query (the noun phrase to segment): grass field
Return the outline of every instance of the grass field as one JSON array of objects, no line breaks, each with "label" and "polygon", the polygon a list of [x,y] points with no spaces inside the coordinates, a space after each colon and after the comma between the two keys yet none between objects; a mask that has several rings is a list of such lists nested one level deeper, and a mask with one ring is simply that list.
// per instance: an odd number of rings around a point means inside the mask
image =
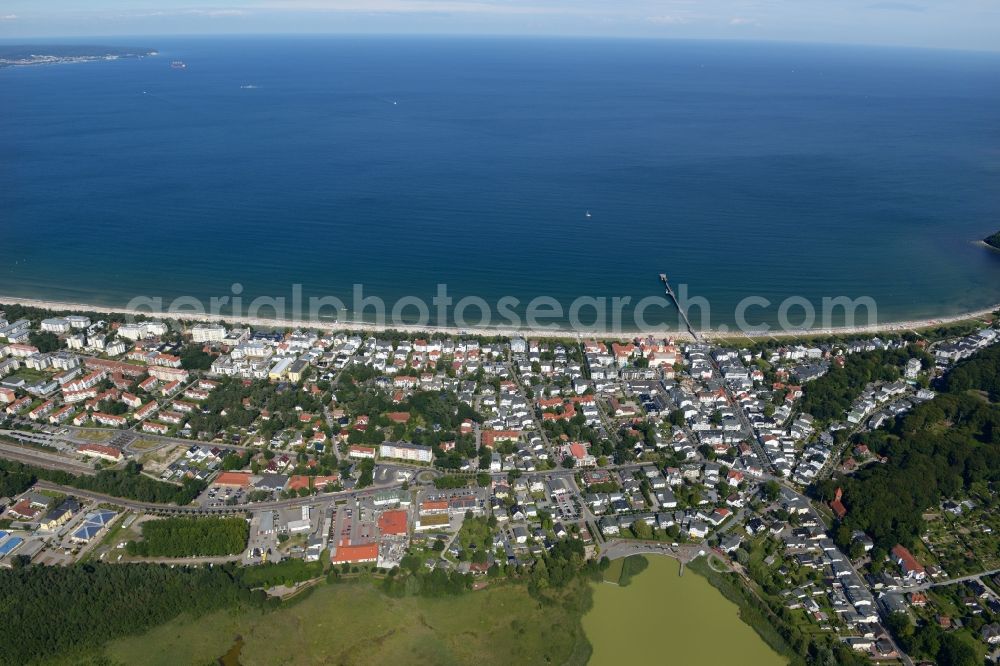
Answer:
[{"label": "grass field", "polygon": [[448,598],[389,598],[368,583],[321,585],[301,600],[274,611],[217,612],[194,621],[181,618],[138,636],[112,642],[105,650],[112,663],[162,665],[213,663],[232,649],[240,639],[243,643],[238,659],[243,666],[259,664],[333,664],[342,665],[390,663],[447,665],[452,664],[584,664],[591,653],[578,617],[559,605],[543,606],[529,596],[524,586],[504,586]]},{"label": "grass field", "polygon": [[116,434],[112,431],[90,430],[81,429],[73,432],[72,436],[78,439],[96,442],[107,442]]},{"label": "grass field", "polygon": [[611,561],[607,570],[605,570],[603,577],[606,582],[610,582],[618,584],[622,573],[624,562],[624,558],[618,558]]},{"label": "grass field", "polygon": [[162,445],[161,441],[145,438],[140,438],[131,443],[131,448],[137,451],[144,451]]}]

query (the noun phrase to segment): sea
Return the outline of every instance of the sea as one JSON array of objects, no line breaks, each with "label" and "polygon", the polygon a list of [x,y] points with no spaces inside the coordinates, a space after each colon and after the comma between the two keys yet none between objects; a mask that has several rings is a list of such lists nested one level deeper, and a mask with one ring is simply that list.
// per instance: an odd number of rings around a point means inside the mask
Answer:
[{"label": "sea", "polygon": [[102,42],[158,49],[152,58],[0,69],[0,295],[115,306],[158,297],[165,305],[240,296],[243,312],[255,298],[334,297],[324,316],[377,316],[376,304],[363,311],[358,296],[379,299],[402,319],[455,324],[455,305],[465,298],[460,324],[504,324],[503,311],[522,317],[535,307],[536,322],[567,327],[573,306],[583,324],[621,312],[620,327],[633,327],[639,302],[643,325],[677,326],[676,306],[663,300],[662,272],[685,301],[697,328],[737,325],[740,309],[749,323],[797,322],[823,324],[823,298],[871,299],[880,322],[947,316],[1000,303],[1000,254],[977,242],[1000,229],[1000,53],[751,42],[509,38],[307,36],[269,37],[136,38]]}]

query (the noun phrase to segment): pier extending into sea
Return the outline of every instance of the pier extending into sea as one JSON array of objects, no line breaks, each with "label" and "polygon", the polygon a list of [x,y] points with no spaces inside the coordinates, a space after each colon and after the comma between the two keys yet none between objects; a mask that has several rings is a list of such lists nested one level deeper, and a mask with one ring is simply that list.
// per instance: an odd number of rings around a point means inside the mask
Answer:
[{"label": "pier extending into sea", "polygon": [[680,303],[674,291],[671,286],[665,273],[660,273],[659,276],[665,287],[667,295],[672,299],[678,310],[679,314],[692,338],[697,342],[701,341],[700,335],[692,326],[685,310]]}]

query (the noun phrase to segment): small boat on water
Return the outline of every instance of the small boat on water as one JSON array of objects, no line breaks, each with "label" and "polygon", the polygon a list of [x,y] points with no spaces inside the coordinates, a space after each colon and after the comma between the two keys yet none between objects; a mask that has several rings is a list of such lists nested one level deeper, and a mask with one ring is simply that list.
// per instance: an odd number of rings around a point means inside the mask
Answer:
[{"label": "small boat on water", "polygon": [[186,69],[186,65],[183,61],[177,60],[171,62],[171,68],[176,69]]},{"label": "small boat on water", "polygon": [[586,218],[590,218],[591,216],[591,214],[588,209],[588,211],[586,211],[585,216]]}]

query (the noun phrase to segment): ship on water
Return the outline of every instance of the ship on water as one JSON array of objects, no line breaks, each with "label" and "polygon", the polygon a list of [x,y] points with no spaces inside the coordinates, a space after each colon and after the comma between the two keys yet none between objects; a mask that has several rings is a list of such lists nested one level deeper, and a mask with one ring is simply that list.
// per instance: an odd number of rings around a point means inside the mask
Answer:
[{"label": "ship on water", "polygon": [[183,61],[177,60],[171,62],[171,68],[176,69],[186,69],[186,65]]}]

